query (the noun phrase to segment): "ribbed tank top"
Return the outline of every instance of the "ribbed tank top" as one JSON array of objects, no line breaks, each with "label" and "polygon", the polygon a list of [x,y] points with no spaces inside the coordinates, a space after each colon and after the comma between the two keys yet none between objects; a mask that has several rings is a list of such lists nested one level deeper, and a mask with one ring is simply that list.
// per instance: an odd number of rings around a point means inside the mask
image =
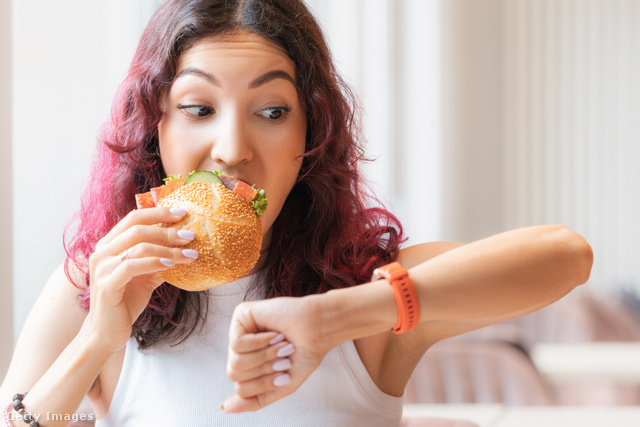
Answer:
[{"label": "ribbed tank top", "polygon": [[389,395],[379,389],[368,374],[352,341],[346,342],[331,350],[324,358],[321,364],[296,392],[258,411],[239,414],[224,414],[220,409],[223,402],[235,393],[233,384],[226,375],[226,366],[229,324],[234,308],[245,299],[254,276],[247,276],[233,283],[208,290],[209,312],[204,327],[182,344],[172,346],[163,344],[140,352],[134,339],[129,340],[126,346],[123,366],[107,416],[97,422],[96,427],[117,426],[224,426],[261,427],[270,426],[287,427],[315,426],[350,427],[356,426],[379,427],[396,427],[400,425],[402,410],[402,398]]}]

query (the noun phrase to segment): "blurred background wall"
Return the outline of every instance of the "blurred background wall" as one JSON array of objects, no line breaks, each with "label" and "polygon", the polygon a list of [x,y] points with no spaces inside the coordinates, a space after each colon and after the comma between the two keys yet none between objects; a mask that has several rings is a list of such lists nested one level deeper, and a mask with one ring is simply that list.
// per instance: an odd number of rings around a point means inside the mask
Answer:
[{"label": "blurred background wall", "polygon": [[[633,0],[306,0],[326,32],[340,70],[355,89],[363,105],[368,154],[378,160],[363,167],[378,195],[387,201],[406,226],[411,243],[440,239],[468,241],[518,226],[554,222],[566,224],[584,235],[594,247],[596,259],[588,290],[613,294],[625,289],[640,293],[638,177],[640,98],[640,29],[640,2]],[[0,25],[0,95],[2,161],[12,163],[0,168],[11,184],[2,187],[14,218],[3,218],[3,261],[11,266],[2,269],[2,317],[12,318],[15,338],[49,273],[63,260],[62,229],[77,207],[100,124],[107,116],[112,95],[125,74],[139,36],[158,1],[3,0],[0,19],[12,25]],[[13,344],[4,336],[0,361],[6,360]]]},{"label": "blurred background wall", "polygon": [[62,230],[74,211],[78,210],[80,193],[87,176],[99,126],[107,117],[112,96],[125,74],[143,28],[157,5],[156,1],[111,0],[107,2],[92,0],[65,0],[54,2],[38,0],[1,0],[0,19],[0,108],[0,142],[2,149],[0,172],[5,179],[0,191],[12,203],[6,203],[2,218],[1,294],[0,318],[13,317],[13,324],[2,322],[4,335],[0,349],[0,372],[4,373],[14,343],[30,309],[49,276],[64,259],[62,243]]},{"label": "blurred background wall", "polygon": [[327,33],[341,68],[363,101],[371,153],[381,159],[366,169],[406,225],[412,242],[439,239],[470,241],[511,228],[544,223],[563,223],[585,236],[595,249],[595,262],[589,288],[597,293],[615,294],[621,291],[640,292],[640,225],[639,159],[640,77],[640,2],[633,0],[527,0],[365,1],[309,0]]},{"label": "blurred background wall", "polygon": [[504,194],[504,225],[509,228],[526,224],[555,222],[567,224],[586,236],[594,248],[595,261],[590,288],[601,293],[615,293],[622,289],[640,292],[640,193],[638,189],[640,182],[640,124],[640,2],[633,0],[574,0],[550,1],[520,0],[504,2],[503,97],[504,108],[503,177],[506,186]]}]

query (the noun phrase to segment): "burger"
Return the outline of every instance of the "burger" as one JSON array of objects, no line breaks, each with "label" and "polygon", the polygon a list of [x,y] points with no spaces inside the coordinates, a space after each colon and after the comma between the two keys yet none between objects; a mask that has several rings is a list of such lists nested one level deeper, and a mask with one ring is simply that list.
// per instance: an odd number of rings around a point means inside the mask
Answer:
[{"label": "burger", "polygon": [[262,224],[259,216],[268,208],[264,190],[257,189],[236,178],[225,175],[217,171],[195,171],[186,178],[172,176],[166,179],[166,184],[152,189],[146,193],[135,195],[138,208],[157,206],[182,207],[187,210],[187,215],[179,221],[171,224],[157,224],[161,227],[192,230],[195,235],[195,239],[183,248],[198,250],[199,255],[198,259],[188,264],[178,264],[160,273],[165,281],[179,288],[189,291],[200,291],[232,282],[246,275],[255,265],[258,260],[262,243]]}]

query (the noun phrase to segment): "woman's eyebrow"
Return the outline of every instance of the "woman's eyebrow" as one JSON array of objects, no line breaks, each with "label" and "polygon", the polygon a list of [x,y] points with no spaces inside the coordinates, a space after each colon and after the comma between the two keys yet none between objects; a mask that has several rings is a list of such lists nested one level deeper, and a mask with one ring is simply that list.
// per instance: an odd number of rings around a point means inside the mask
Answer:
[{"label": "woman's eyebrow", "polygon": [[282,70],[274,70],[268,72],[261,75],[255,79],[249,84],[249,88],[252,89],[256,88],[271,81],[275,79],[281,78],[286,80],[292,83],[295,88],[296,86],[294,79],[290,74]]},{"label": "woman's eyebrow", "polygon": [[[290,82],[296,87],[294,78],[288,73],[282,70],[272,70],[261,75],[249,83],[249,89],[255,89],[275,79],[281,78]],[[198,68],[193,67],[189,67],[180,71],[175,78],[174,81],[184,76],[189,75],[197,76],[207,81],[213,85],[218,87],[222,87],[222,85],[218,79],[212,74]]]},{"label": "woman's eyebrow", "polygon": [[205,71],[198,68],[193,67],[189,67],[180,71],[175,78],[174,81],[186,75],[192,75],[200,77],[206,80],[217,87],[221,87],[220,83],[215,76]]}]

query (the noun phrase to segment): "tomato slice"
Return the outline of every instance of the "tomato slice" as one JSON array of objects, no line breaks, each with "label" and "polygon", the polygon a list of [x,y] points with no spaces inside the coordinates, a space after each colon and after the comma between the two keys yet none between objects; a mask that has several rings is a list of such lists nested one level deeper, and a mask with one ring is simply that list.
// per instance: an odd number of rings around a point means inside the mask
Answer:
[{"label": "tomato slice", "polygon": [[135,196],[137,209],[151,208],[156,206],[156,204],[153,199],[151,192],[147,192],[145,193],[136,194]]},{"label": "tomato slice", "polygon": [[135,194],[136,204],[138,209],[148,208],[157,206],[158,201],[171,193],[184,184],[187,178],[178,178],[167,182],[166,184],[162,186],[151,188],[150,192]]},{"label": "tomato slice", "polygon": [[155,204],[156,206],[161,197],[160,196],[163,190],[163,187],[153,187],[155,188],[151,188],[150,192],[152,197]]},{"label": "tomato slice", "polygon": [[184,185],[186,178],[175,178],[165,183],[167,184],[163,185],[165,186],[160,187],[161,189],[158,200],[163,198],[167,196],[177,189],[178,188]]},{"label": "tomato slice", "polygon": [[[151,188],[150,192],[135,194],[137,208],[140,209],[153,207],[157,206],[158,201],[167,196],[183,185],[187,178],[177,178],[169,181],[163,186]],[[258,191],[244,182],[236,178],[224,175],[219,175],[219,177],[227,189],[234,191],[242,196],[248,201],[252,201],[255,197]]]},{"label": "tomato slice", "polygon": [[257,193],[257,191],[249,185],[242,181],[236,178],[224,175],[220,175],[218,176],[223,183],[227,189],[234,191],[242,196],[247,200],[251,202]]},{"label": "tomato slice", "polygon": [[238,181],[236,186],[233,191],[234,191],[242,196],[248,201],[252,201],[256,195],[257,194],[257,190],[253,188],[244,182],[242,181]]}]

